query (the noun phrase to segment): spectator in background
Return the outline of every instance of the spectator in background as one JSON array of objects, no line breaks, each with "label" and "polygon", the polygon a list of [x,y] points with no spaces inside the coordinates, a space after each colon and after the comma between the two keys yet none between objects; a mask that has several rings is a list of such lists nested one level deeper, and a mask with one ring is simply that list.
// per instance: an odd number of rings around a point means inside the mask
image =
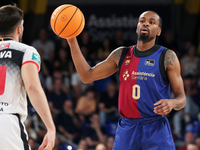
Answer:
[{"label": "spectator in background", "polygon": [[[33,114],[30,113],[30,111],[29,111],[29,115],[26,120],[25,122],[25,126],[28,134],[30,138],[34,139],[35,140],[37,139],[37,135],[39,134],[37,134],[39,130],[39,124],[42,124],[41,120],[39,118],[38,114],[36,112]],[[32,108],[34,111],[36,110],[32,107]]]},{"label": "spectator in background", "polygon": [[78,99],[75,109],[75,111],[78,115],[79,113],[80,119],[81,117],[82,122],[85,122],[91,114],[93,114],[96,110],[97,106],[97,102],[96,93],[92,88],[88,88],[85,93],[86,94],[82,96]]},{"label": "spectator in background", "polygon": [[185,91],[187,102],[187,103],[184,109],[180,111],[175,113],[173,118],[174,132],[177,137],[181,137],[182,136],[182,132],[184,132],[182,128],[183,126],[182,121],[184,120],[185,125],[191,121],[191,120],[196,118],[200,109],[196,102],[194,98],[197,96],[198,92],[197,86],[195,86],[193,81],[194,76],[190,75],[188,75],[184,77],[183,80]]},{"label": "spectator in background", "polygon": [[114,48],[121,47],[119,46],[125,45],[124,37],[124,33],[123,30],[119,29],[117,29],[115,35]]},{"label": "spectator in background", "polygon": [[[73,72],[71,76],[71,84],[73,88],[73,95],[75,99],[76,102],[78,98],[79,99],[80,96],[85,93],[86,89],[87,88],[91,86],[92,85],[94,84],[92,83],[86,84],[82,82],[81,78],[80,77],[75,68],[74,64],[72,62],[72,69],[70,69],[74,71]],[[87,62],[92,66],[94,66],[95,65],[95,61],[94,60],[89,58],[88,55],[88,48],[86,46],[82,46],[81,49],[83,55],[86,59]]]},{"label": "spectator in background", "polygon": [[58,57],[57,59],[60,63],[60,67],[63,75],[69,78],[73,71],[72,72],[73,67],[72,69],[73,65],[72,67],[73,64],[71,58],[68,56],[70,52],[67,52],[64,48],[60,48],[58,52]]},{"label": "spectator in background", "polygon": [[197,145],[197,146],[199,149],[200,150],[200,137],[197,136],[195,141]]},{"label": "spectator in background", "polygon": [[87,146],[88,148],[87,143],[85,139],[82,139],[79,141],[78,148],[77,150],[87,150]]},{"label": "spectator in background", "polygon": [[107,150],[107,149],[105,145],[106,144],[100,143],[96,146],[95,150]]},{"label": "spectator in background", "polygon": [[37,39],[32,42],[32,46],[36,48],[38,51],[38,49],[42,50],[43,54],[43,58],[45,63],[48,68],[49,71],[51,71],[51,64],[54,58],[55,43],[51,40],[48,39],[48,33],[46,29],[45,28],[41,28],[39,32],[39,36],[38,39]]},{"label": "spectator in background", "polygon": [[95,113],[91,115],[89,119],[90,121],[90,123],[88,127],[87,126],[83,132],[83,134],[86,140],[87,144],[89,148],[94,148],[100,143],[104,143],[105,145],[106,141],[106,137],[107,139],[106,133],[106,129],[100,125],[99,115],[96,113]]},{"label": "spectator in background", "polygon": [[46,79],[48,75],[49,77],[49,71],[44,61],[43,56],[43,51],[41,49],[37,49],[38,53],[40,54],[41,60],[41,68],[39,72],[39,76],[41,83],[42,87],[46,90]]},{"label": "spectator in background", "polygon": [[199,125],[197,129],[197,133],[196,140],[195,141],[197,145],[199,148],[200,150],[200,112],[198,115],[198,121]]},{"label": "spectator in background", "polygon": [[[67,58],[71,58],[70,50],[68,42],[64,39],[62,38],[61,37],[57,45],[57,47],[56,49],[62,49],[60,48],[67,50],[65,51],[69,54]],[[55,54],[57,54],[56,52]]]},{"label": "spectator in background", "polygon": [[77,114],[75,114],[73,108],[73,104],[71,100],[68,99],[64,102],[63,106],[63,110],[57,117],[57,126],[58,130],[62,135],[68,139],[73,140],[71,141],[77,142],[78,139],[80,135],[79,134],[79,130],[81,126],[81,124]]},{"label": "spectator in background", "polygon": [[108,84],[114,80],[115,78],[115,74],[113,74],[113,75],[106,78],[94,81],[93,82],[93,86],[96,91],[100,93],[106,92],[108,87]]},{"label": "spectator in background", "polygon": [[37,147],[36,142],[33,138],[29,138],[28,141],[29,147],[30,145],[31,150],[37,150]]},{"label": "spectator in background", "polygon": [[179,148],[178,150],[187,150],[187,146],[190,142],[194,142],[195,140],[195,138],[192,132],[187,132],[185,135],[185,145]]},{"label": "spectator in background", "polygon": [[76,103],[77,101],[80,97],[80,96],[84,94],[87,88],[91,87],[93,84],[92,82],[88,84],[83,83],[79,75],[74,66],[73,64],[73,72],[71,76],[71,83],[73,90],[73,97],[75,100]]},{"label": "spectator in background", "polygon": [[107,37],[105,37],[103,41],[102,46],[100,46],[100,49],[99,47],[97,57],[99,61],[102,61],[106,59],[113,49],[112,48],[110,39]]},{"label": "spectator in background", "polygon": [[199,25],[198,32],[198,42],[197,53],[199,57],[200,55],[200,27]]},{"label": "spectator in background", "polygon": [[62,91],[66,93],[67,95],[70,91],[70,81],[69,77],[63,75],[61,71],[62,70],[58,68],[54,70],[51,77],[50,74],[46,79],[46,88],[48,92],[50,92],[54,90],[54,80],[57,80],[58,79],[62,81],[62,83],[61,87]]},{"label": "spectator in background", "polygon": [[161,45],[162,45],[176,52],[177,52],[176,45],[176,41],[175,43],[174,36],[172,30],[167,30],[164,34],[163,41],[162,39]]},{"label": "spectator in background", "polygon": [[94,47],[93,43],[92,43],[90,35],[88,31],[86,30],[84,30],[80,35],[78,38],[80,39],[78,39],[80,43],[80,47],[84,46],[85,47],[88,49],[88,55],[91,57],[95,57],[91,55],[94,55],[94,50],[93,52]]},{"label": "spectator in background", "polygon": [[37,137],[36,142],[40,144],[42,143],[42,140],[47,132],[46,128],[43,127],[45,126],[39,126],[39,129],[37,133]]},{"label": "spectator in background", "polygon": [[196,49],[194,45],[191,45],[187,50],[187,55],[185,55],[182,59],[181,57],[180,63],[181,61],[182,75],[183,77],[190,74],[190,75],[194,75],[196,76],[198,72],[198,67],[200,59],[197,57],[196,53]]},{"label": "spectator in background", "polygon": [[199,149],[196,143],[195,142],[191,142],[187,144],[187,150],[199,150]]},{"label": "spectator in background", "polygon": [[55,121],[56,116],[60,113],[63,107],[64,101],[69,98],[70,98],[69,95],[68,95],[62,90],[63,84],[61,79],[59,78],[55,78],[53,81],[53,90],[51,92],[47,92],[47,97],[49,104],[50,109],[54,119]]},{"label": "spectator in background", "polygon": [[64,150],[60,147],[62,147],[61,141],[59,137],[57,135],[55,141],[55,145],[53,149],[54,150]]},{"label": "spectator in background", "polygon": [[80,48],[83,55],[86,60],[91,67],[92,65],[92,67],[96,65],[95,58],[94,58],[89,55],[89,51],[88,47],[84,46],[81,46]]},{"label": "spectator in background", "polygon": [[107,139],[106,143],[107,149],[108,150],[112,150],[114,145],[114,141],[115,137],[111,136],[110,135]]},{"label": "spectator in background", "polygon": [[100,122],[102,126],[105,126],[106,122],[110,121],[111,122],[117,122],[120,117],[119,113],[118,112],[118,89],[116,83],[112,82],[111,81],[108,85],[107,91],[100,94],[100,101],[98,107],[99,105],[100,115]]},{"label": "spectator in background", "polygon": [[197,82],[196,77],[193,75],[188,75],[186,76],[185,76],[183,80],[184,82],[185,93],[186,95],[187,103],[184,109],[185,114],[189,116],[187,117],[190,117],[190,121],[192,118],[196,118],[200,109],[199,104],[195,103],[199,101],[195,99],[197,98],[198,100],[197,96],[198,98],[198,93]]}]

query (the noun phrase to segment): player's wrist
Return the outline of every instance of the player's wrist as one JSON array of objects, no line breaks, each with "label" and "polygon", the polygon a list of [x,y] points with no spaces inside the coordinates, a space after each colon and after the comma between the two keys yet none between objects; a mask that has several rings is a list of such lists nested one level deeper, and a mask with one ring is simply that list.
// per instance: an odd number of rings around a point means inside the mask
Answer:
[{"label": "player's wrist", "polygon": [[50,132],[56,132],[55,126],[50,126],[52,127],[47,127],[47,131]]},{"label": "player's wrist", "polygon": [[76,41],[76,37],[68,39],[65,39],[70,43],[68,44],[73,43]]}]

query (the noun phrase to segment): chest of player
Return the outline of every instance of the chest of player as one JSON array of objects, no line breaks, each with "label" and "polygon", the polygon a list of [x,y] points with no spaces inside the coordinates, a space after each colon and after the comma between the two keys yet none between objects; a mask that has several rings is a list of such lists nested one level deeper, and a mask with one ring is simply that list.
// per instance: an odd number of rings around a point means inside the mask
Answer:
[{"label": "chest of player", "polygon": [[136,84],[136,83],[141,82],[148,82],[156,80],[160,77],[159,62],[159,53],[156,53],[152,55],[151,56],[139,58],[134,56],[135,55],[127,56],[127,54],[123,62],[122,66],[120,70],[120,84],[130,82],[128,83],[132,82]]}]

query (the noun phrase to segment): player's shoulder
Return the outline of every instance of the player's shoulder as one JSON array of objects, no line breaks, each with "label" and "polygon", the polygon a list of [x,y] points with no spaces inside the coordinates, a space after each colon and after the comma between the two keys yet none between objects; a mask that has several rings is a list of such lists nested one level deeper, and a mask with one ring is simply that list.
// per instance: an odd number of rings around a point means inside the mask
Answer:
[{"label": "player's shoulder", "polygon": [[176,54],[173,50],[163,46],[159,45],[157,46],[163,47],[163,51],[165,51],[165,58],[166,56],[167,55],[176,56]]},{"label": "player's shoulder", "polygon": [[165,53],[164,60],[164,65],[168,67],[169,66],[174,66],[175,60],[177,59],[178,61],[178,58],[176,54],[173,50],[169,49],[167,49]]},{"label": "player's shoulder", "polygon": [[28,45],[24,43],[13,41],[12,40],[10,48],[20,51],[25,52],[28,50],[30,50],[36,52],[37,50],[32,46]]},{"label": "player's shoulder", "polygon": [[119,47],[113,50],[111,54],[115,59],[119,60],[122,54],[122,52],[125,47],[124,46],[120,46],[122,47]]},{"label": "player's shoulder", "polygon": [[128,52],[131,47],[130,45],[130,47],[122,46],[120,47],[119,47],[112,51],[111,56],[112,54],[112,58],[114,58],[114,62],[115,61],[118,66],[119,64],[122,59],[123,56],[124,58],[127,52]]},{"label": "player's shoulder", "polygon": [[128,50],[132,47],[134,47],[134,45],[132,46],[121,46],[113,50],[112,53],[113,55],[117,55],[122,54],[122,53],[124,50]]}]

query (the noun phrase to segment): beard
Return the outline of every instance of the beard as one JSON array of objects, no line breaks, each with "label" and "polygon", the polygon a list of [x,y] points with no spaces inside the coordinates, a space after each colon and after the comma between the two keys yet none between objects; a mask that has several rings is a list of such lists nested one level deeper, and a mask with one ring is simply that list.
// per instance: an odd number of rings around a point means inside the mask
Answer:
[{"label": "beard", "polygon": [[146,42],[150,41],[150,39],[149,34],[146,34],[142,33],[138,35],[138,41],[141,41]]}]

